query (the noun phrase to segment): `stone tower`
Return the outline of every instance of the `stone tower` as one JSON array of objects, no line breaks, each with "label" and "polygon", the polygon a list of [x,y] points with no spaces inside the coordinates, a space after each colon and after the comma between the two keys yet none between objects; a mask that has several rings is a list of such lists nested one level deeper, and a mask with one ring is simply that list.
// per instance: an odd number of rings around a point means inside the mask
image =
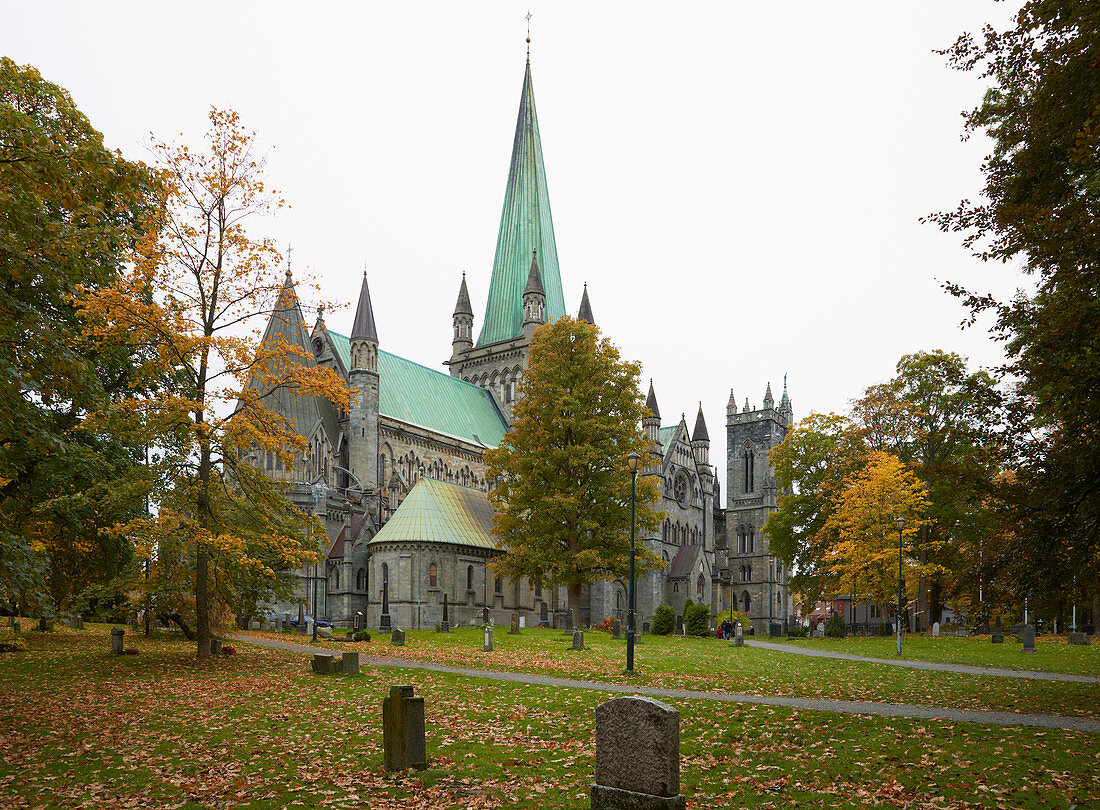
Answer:
[{"label": "stone tower", "polygon": [[474,316],[467,287],[465,273],[463,273],[461,284],[453,316],[452,360],[459,358],[463,353],[471,348],[473,344],[472,339]]},{"label": "stone tower", "polygon": [[378,338],[366,274],[364,273],[359,299],[350,337],[350,357],[349,380],[354,389],[349,411],[348,441],[349,447],[349,468],[365,491],[380,491],[383,482],[378,481],[379,408]]},{"label": "stone tower", "polygon": [[523,295],[523,336],[529,342],[538,326],[545,324],[545,294],[541,279],[536,250],[533,254],[529,270],[529,274]]},{"label": "stone tower", "polygon": [[726,529],[728,548],[728,564],[736,607],[749,615],[757,633],[767,633],[770,624],[786,623],[792,614],[792,602],[787,584],[787,572],[782,562],[771,553],[763,528],[769,516],[777,507],[778,491],[767,453],[782,441],[793,421],[793,412],[785,383],[780,407],[776,410],[769,382],[760,411],[750,407],[747,397],[743,410],[738,412],[732,389],[727,407],[727,494]]}]

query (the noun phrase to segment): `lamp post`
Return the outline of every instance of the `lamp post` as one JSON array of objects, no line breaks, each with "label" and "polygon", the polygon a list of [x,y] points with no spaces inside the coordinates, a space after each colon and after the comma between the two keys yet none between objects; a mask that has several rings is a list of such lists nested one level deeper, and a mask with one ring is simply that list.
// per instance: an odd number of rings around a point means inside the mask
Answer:
[{"label": "lamp post", "polygon": [[627,642],[627,673],[632,674],[634,670],[635,616],[635,504],[637,469],[641,457],[637,452],[633,452],[627,456],[627,464],[631,474],[631,513],[630,536],[629,582],[628,603]]},{"label": "lamp post", "polygon": [[902,649],[902,612],[903,590],[902,548],[903,538],[903,531],[905,524],[905,519],[899,515],[896,521],[899,537],[899,556],[898,579],[898,598],[897,621],[897,654],[900,656]]}]

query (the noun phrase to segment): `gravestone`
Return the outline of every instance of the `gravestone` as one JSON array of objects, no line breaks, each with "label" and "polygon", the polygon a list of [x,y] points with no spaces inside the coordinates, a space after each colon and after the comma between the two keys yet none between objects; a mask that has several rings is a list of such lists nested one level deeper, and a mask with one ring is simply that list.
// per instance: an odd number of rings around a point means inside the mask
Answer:
[{"label": "gravestone", "polygon": [[618,619],[614,619],[612,625],[612,639],[620,639],[622,634],[622,622]]},{"label": "gravestone", "polygon": [[299,604],[297,625],[296,626],[299,634],[304,634],[305,630],[305,613],[304,604]]},{"label": "gravestone", "polygon": [[212,656],[217,656],[221,654],[222,648],[222,640],[217,638],[212,638],[210,642],[210,651]]},{"label": "gravestone", "polygon": [[306,629],[305,634],[311,636],[312,636],[314,627],[314,621],[311,620],[307,620],[306,625]]},{"label": "gravestone", "polygon": [[435,632],[437,633],[441,633],[442,631],[442,623],[440,622],[436,622],[435,625]]},{"label": "gravestone", "polygon": [[956,637],[960,638],[964,638],[968,637],[968,632],[964,627],[963,629],[959,629],[955,631]]},{"label": "gravestone", "polygon": [[21,625],[19,621],[14,621],[11,628],[14,634],[21,634]]},{"label": "gravestone", "polygon": [[41,632],[51,632],[53,629],[53,621],[45,617],[40,617],[38,624],[38,630]]},{"label": "gravestone", "polygon": [[819,621],[816,627],[815,632],[815,636],[818,638],[824,638],[825,634],[825,627],[824,622]]},{"label": "gravestone", "polygon": [[940,622],[934,622],[932,626],[932,630],[931,631],[932,637],[940,637]]},{"label": "gravestone", "polygon": [[1024,627],[1022,636],[1023,650],[1024,653],[1035,653],[1035,629],[1029,624]]},{"label": "gravestone", "polygon": [[404,646],[405,642],[405,634],[403,630],[399,629],[394,629],[391,634],[391,645],[396,646]]},{"label": "gravestone", "polygon": [[359,652],[343,652],[341,658],[341,663],[343,674],[348,675],[356,676],[360,675]]},{"label": "gravestone", "polygon": [[9,616],[8,619],[8,627],[10,628],[14,628],[16,621],[16,617],[14,616]]},{"label": "gravestone", "polygon": [[[389,603],[388,580],[383,580],[383,593],[382,610],[379,622],[379,629],[384,632],[390,630],[392,625],[391,617],[389,613]],[[402,641],[403,644],[403,636]]]},{"label": "gravestone", "polygon": [[311,666],[313,673],[324,675],[328,675],[333,673],[333,667],[336,656],[330,653],[317,653],[312,656]]},{"label": "gravestone", "polygon": [[1002,624],[1000,616],[996,617],[994,628],[991,637],[991,643],[1004,643],[1004,638]]},{"label": "gravestone", "polygon": [[579,630],[575,630],[573,633],[572,650],[584,650],[583,636],[584,636],[583,632]]},{"label": "gravestone", "polygon": [[642,624],[642,635],[649,634],[651,631],[651,623],[645,620]]},{"label": "gravestone", "polygon": [[520,634],[520,614],[517,612],[513,612],[511,616],[511,624],[508,633],[511,634]]},{"label": "gravestone", "polygon": [[483,651],[486,652],[493,651],[493,627],[490,625],[486,625],[483,629]]},{"label": "gravestone", "polygon": [[1081,632],[1074,632],[1069,634],[1068,639],[1068,643],[1072,645],[1089,646],[1090,642],[1089,634]]},{"label": "gravestone", "polygon": [[[111,628],[111,655],[122,655],[124,651],[124,640],[125,628],[116,626]],[[16,630],[18,633],[18,623],[16,623]]]},{"label": "gravestone", "polygon": [[605,702],[596,708],[595,727],[596,746],[594,783],[590,787],[591,809],[596,810],[621,810],[625,808],[644,808],[648,810],[669,810],[685,808],[685,798],[680,792],[679,765],[679,711],[649,697],[622,697]]},{"label": "gravestone", "polygon": [[744,646],[743,628],[739,621],[735,626],[734,637],[735,646],[740,647]]},{"label": "gravestone", "polygon": [[317,633],[318,637],[327,639],[331,639],[333,636],[333,631],[331,627],[317,627]]},{"label": "gravestone", "polygon": [[384,763],[386,771],[400,771],[412,768],[422,770],[427,769],[424,698],[413,697],[413,686],[391,686],[389,697],[383,700],[383,731]]},{"label": "gravestone", "polygon": [[363,614],[357,611],[353,617],[353,625],[352,629],[356,632],[363,629]]},{"label": "gravestone", "polygon": [[676,615],[675,633],[678,635],[683,635],[684,631],[684,623],[682,615]]},{"label": "gravestone", "polygon": [[441,632],[448,633],[450,624],[449,619],[448,594],[444,592],[443,597],[442,621],[440,625]]},{"label": "gravestone", "polygon": [[573,609],[568,609],[566,612],[565,618],[566,624],[565,629],[568,633],[574,631],[575,627],[575,617]]}]

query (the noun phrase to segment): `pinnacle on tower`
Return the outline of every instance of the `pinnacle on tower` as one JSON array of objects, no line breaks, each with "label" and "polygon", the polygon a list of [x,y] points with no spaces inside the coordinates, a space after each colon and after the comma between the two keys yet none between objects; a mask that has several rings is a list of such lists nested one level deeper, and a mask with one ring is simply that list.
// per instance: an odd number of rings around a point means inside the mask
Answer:
[{"label": "pinnacle on tower", "polygon": [[733,389],[731,387],[729,399],[727,403],[727,414],[733,414],[737,413],[737,405],[736,400]]},{"label": "pinnacle on tower", "polygon": [[655,395],[652,378],[651,378],[646,403],[646,407],[657,420],[660,420],[660,414]]},{"label": "pinnacle on tower", "polygon": [[545,292],[542,284],[540,271],[537,260],[537,248],[532,253],[532,258],[526,285],[523,293],[525,297],[530,294],[536,294],[541,296],[545,296]]},{"label": "pinnacle on tower", "polygon": [[709,442],[709,434],[706,426],[701,402],[700,402],[696,421],[692,437],[692,442],[701,441]]},{"label": "pinnacle on tower", "polygon": [[787,387],[787,376],[785,373],[784,376],[783,391],[780,403],[780,411],[791,411],[792,409]]},{"label": "pinnacle on tower", "polygon": [[771,389],[769,380],[767,385],[766,392],[764,397],[763,406],[764,409],[772,409],[774,406],[774,400]]},{"label": "pinnacle on tower", "polygon": [[586,322],[595,326],[594,318],[587,291],[587,284],[585,283],[580,306],[578,313],[578,320]]},{"label": "pinnacle on tower", "polygon": [[455,309],[453,315],[465,315],[474,316],[466,282],[465,272],[463,272],[462,279]]},{"label": "pinnacle on tower", "polygon": [[364,272],[362,287],[350,336],[350,340],[371,340],[377,343],[378,339],[366,272]]},{"label": "pinnacle on tower", "polygon": [[750,408],[749,403],[749,401],[747,397],[746,398],[742,412],[749,412]]}]

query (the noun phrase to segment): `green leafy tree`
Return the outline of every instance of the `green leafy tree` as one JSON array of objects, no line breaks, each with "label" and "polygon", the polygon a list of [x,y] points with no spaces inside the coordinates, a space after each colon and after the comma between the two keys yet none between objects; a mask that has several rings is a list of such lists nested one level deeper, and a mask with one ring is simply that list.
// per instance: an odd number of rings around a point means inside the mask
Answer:
[{"label": "green leafy tree", "polygon": [[675,627],[675,620],[676,614],[673,608],[666,604],[661,604],[655,610],[652,623],[652,632],[657,635],[668,635],[672,633]]},{"label": "green leafy tree", "polygon": [[1100,3],[1071,0],[1032,0],[1023,4],[1013,27],[1002,31],[987,27],[979,38],[965,33],[945,53],[954,69],[977,72],[990,85],[980,105],[965,115],[966,133],[983,132],[993,140],[993,150],[981,166],[985,180],[981,203],[962,202],[957,209],[928,217],[944,230],[963,234],[965,246],[984,261],[1006,263],[1033,276],[1034,291],[1006,301],[949,284],[975,314],[992,313],[995,335],[1005,343],[1008,360],[1003,374],[1019,384],[1009,420],[1019,464],[1001,494],[1004,516],[1018,542],[1015,553],[1003,561],[1026,560],[1017,570],[1016,591],[1021,595],[1077,590],[1092,593],[1094,620],[1100,613],[1100,399],[1092,393],[1100,390],[1100,108],[1097,59],[1100,52]]},{"label": "green leafy tree", "polygon": [[[566,316],[535,330],[521,396],[514,409],[513,425],[500,447],[485,452],[488,478],[495,483],[489,497],[497,509],[493,527],[506,552],[491,563],[498,574],[515,579],[522,577],[567,589],[570,609],[578,610],[582,587],[598,580],[626,577],[628,569],[631,498],[631,477],[625,460],[632,451],[646,458],[652,446],[640,426],[646,410],[639,386],[640,365],[621,360],[618,349],[592,325]],[[663,515],[650,508],[659,502],[658,484],[651,476],[637,475],[635,533],[645,536],[659,527]],[[639,577],[665,564],[640,542],[636,545],[636,573]]]},{"label": "green leafy tree", "polygon": [[148,168],[111,152],[65,90],[45,80],[35,68],[21,65],[0,57],[0,334],[0,595],[24,602],[52,602],[55,609],[64,609],[75,592],[93,583],[104,584],[124,568],[129,558],[128,547],[99,530],[143,510],[141,439],[125,429],[107,430],[88,424],[84,416],[114,393],[134,385],[130,370],[134,346],[126,341],[92,342],[82,333],[83,319],[72,299],[80,288],[111,284],[141,229],[142,220],[157,204],[158,181]]}]

